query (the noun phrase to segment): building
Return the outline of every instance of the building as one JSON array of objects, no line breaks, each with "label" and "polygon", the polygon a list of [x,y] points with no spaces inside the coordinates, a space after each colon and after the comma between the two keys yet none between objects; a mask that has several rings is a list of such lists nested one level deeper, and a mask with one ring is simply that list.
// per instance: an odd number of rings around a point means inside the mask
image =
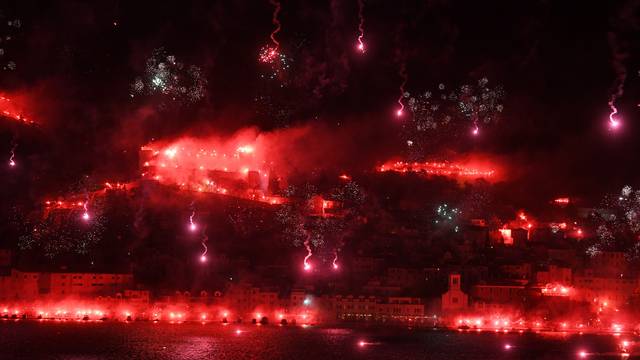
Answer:
[{"label": "building", "polygon": [[6,268],[11,266],[12,253],[11,250],[5,249],[0,249],[0,268]]},{"label": "building", "polygon": [[623,252],[606,251],[602,251],[590,259],[589,265],[593,270],[595,275],[608,276],[618,276],[624,273],[628,266],[628,263]]},{"label": "building", "polygon": [[424,318],[425,314],[425,306],[420,298],[410,297],[387,297],[365,296],[344,296],[338,295],[334,297],[334,307],[337,318],[342,320],[397,321],[409,321]]},{"label": "building", "polygon": [[471,292],[474,301],[481,301],[487,303],[499,303],[522,304],[526,296],[526,286],[521,282],[514,282],[512,283],[488,284],[478,284],[473,286]]},{"label": "building", "polygon": [[127,300],[131,302],[144,304],[148,304],[150,301],[150,292],[147,290],[136,290],[126,289],[128,290],[124,290],[123,297]]},{"label": "building", "polygon": [[76,273],[24,272],[12,268],[10,275],[6,276],[0,276],[0,299],[13,300],[33,300],[38,298],[59,299],[71,296],[87,297],[115,295],[133,286],[133,274],[95,273]]},{"label": "building", "polygon": [[442,300],[441,304],[442,312],[446,313],[447,312],[462,311],[467,309],[469,304],[469,300],[468,295],[461,290],[461,278],[460,274],[450,274],[449,277],[448,287],[448,291],[442,295]]},{"label": "building", "polygon": [[568,286],[572,283],[572,269],[555,265],[548,265],[545,269],[536,272],[535,279],[535,283],[542,285],[553,283],[559,283]]},{"label": "building", "polygon": [[588,269],[574,277],[574,287],[575,291],[572,295],[573,300],[592,302],[595,300],[599,302],[607,302],[610,304],[618,306],[627,302],[632,295],[640,288],[640,280],[635,277],[606,277],[598,274],[592,270]]},{"label": "building", "polygon": [[530,263],[524,262],[525,263],[509,264],[500,266],[500,270],[511,278],[514,279],[530,279],[532,275],[532,267]]}]

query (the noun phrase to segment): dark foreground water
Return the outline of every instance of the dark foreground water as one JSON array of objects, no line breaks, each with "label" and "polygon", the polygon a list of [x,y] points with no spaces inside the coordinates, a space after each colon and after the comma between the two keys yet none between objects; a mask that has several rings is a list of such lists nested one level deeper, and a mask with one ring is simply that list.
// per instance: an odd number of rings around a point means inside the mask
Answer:
[{"label": "dark foreground water", "polygon": [[480,334],[423,330],[299,327],[206,324],[192,323],[177,324],[159,323],[76,322],[0,321],[0,359],[235,359],[300,359],[304,360],[323,359],[427,359],[431,360],[478,359],[639,359],[640,354],[623,357],[617,349],[618,344],[630,336],[563,335],[509,334],[486,332]]}]

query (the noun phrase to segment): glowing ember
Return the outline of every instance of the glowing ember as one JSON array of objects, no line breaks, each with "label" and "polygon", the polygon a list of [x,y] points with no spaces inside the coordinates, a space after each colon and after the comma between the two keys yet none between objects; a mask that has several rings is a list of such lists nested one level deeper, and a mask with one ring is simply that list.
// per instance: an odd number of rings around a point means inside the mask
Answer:
[{"label": "glowing ember", "polygon": [[261,63],[271,64],[275,62],[279,57],[279,53],[276,47],[264,46],[260,51],[259,57],[258,58]]}]

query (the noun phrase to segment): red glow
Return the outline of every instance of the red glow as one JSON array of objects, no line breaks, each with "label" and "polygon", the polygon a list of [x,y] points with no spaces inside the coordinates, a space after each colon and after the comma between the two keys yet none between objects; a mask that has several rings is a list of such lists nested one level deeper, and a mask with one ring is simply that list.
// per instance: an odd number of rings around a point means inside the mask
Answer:
[{"label": "red glow", "polygon": [[269,47],[267,46],[262,49],[259,55],[259,61],[263,63],[272,63],[276,61],[279,55],[278,50],[274,47]]},{"label": "red glow", "polygon": [[469,177],[474,178],[487,177],[491,177],[495,175],[495,170],[487,170],[468,166],[457,163],[445,162],[427,162],[421,163],[391,162],[378,167],[378,172],[385,172],[390,171],[404,173],[410,172],[423,173],[430,175],[453,177]]},{"label": "red glow", "polygon": [[25,105],[26,101],[20,96],[15,96],[10,97],[5,95],[0,94],[0,116],[27,124],[31,125],[36,123],[27,118],[24,113]]},{"label": "red glow", "polygon": [[561,296],[565,297],[570,295],[572,291],[573,290],[569,287],[564,286],[559,284],[548,284],[543,288],[541,290],[542,294],[546,296]]},{"label": "red glow", "polygon": [[[168,143],[152,143],[141,148],[140,155],[144,170],[143,177],[150,178],[167,185],[177,186],[182,190],[233,196],[274,205],[285,203],[284,198],[268,194],[269,176],[274,163],[268,160],[268,152],[275,142],[274,137],[262,137],[253,130],[247,130],[238,133],[231,139],[222,140],[217,138],[201,139],[184,138]],[[191,218],[189,224],[191,232],[197,230],[197,226]]]},{"label": "red glow", "polygon": [[560,197],[562,198],[558,198],[554,199],[554,203],[560,205],[564,205],[569,204],[570,200],[568,197]]},{"label": "red glow", "polygon": [[512,235],[512,231],[513,230],[504,228],[502,229],[498,229],[498,230],[500,233],[504,244],[507,245],[513,245],[514,241]]}]

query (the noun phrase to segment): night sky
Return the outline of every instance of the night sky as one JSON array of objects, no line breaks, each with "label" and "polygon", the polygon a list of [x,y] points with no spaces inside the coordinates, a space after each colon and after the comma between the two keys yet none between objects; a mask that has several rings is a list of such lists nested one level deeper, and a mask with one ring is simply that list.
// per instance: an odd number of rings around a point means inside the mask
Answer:
[{"label": "night sky", "polygon": [[[26,0],[0,5],[1,22],[19,18],[22,24],[18,30],[3,25],[2,32],[12,34],[2,59],[15,61],[17,69],[0,72],[0,90],[10,94],[27,94],[30,114],[41,124],[37,130],[2,124],[2,151],[8,152],[17,133],[18,159],[24,164],[12,178],[3,170],[4,196],[41,198],[42,193],[64,190],[84,175],[129,179],[137,172],[137,148],[154,138],[207,133],[227,134],[249,125],[266,131],[309,124],[350,143],[337,164],[365,168],[402,154],[401,123],[394,115],[401,79],[397,71],[404,60],[408,76],[406,90],[416,94],[443,84],[455,86],[487,77],[492,84],[501,84],[505,89],[504,113],[498,125],[487,126],[478,138],[459,137],[429,152],[429,157],[452,151],[458,154],[480,153],[500,164],[516,198],[535,199],[566,195],[595,199],[626,184],[637,185],[640,175],[637,164],[638,144],[638,44],[640,1],[600,2],[554,1],[366,1],[364,10],[366,54],[359,54],[354,48],[358,22],[358,1],[282,1],[280,44],[293,61],[291,80],[282,90],[261,80],[257,55],[262,46],[269,43],[273,7],[266,1],[154,1],[44,2]],[[146,61],[158,47],[203,71],[207,81],[205,99],[191,104],[179,104],[150,96],[130,97],[131,83],[144,72]],[[607,128],[608,102],[618,75],[616,64],[627,71],[623,95],[616,101],[624,125],[613,133]],[[284,120],[274,114],[280,109],[262,110],[255,97],[267,93],[287,112]],[[27,191],[14,192],[13,185]]]}]

